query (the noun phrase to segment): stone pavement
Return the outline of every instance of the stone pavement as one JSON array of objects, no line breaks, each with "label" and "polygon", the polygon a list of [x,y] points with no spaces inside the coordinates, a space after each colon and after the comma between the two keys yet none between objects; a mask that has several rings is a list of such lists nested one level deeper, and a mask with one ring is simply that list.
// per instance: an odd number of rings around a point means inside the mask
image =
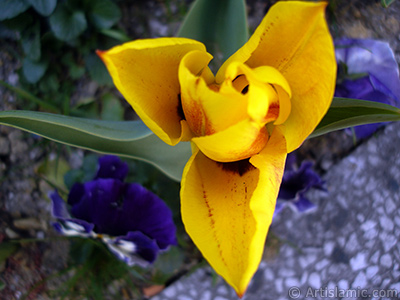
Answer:
[{"label": "stone pavement", "polygon": [[[278,254],[271,259],[263,260],[243,300],[315,299],[400,299],[400,201],[400,122],[388,126],[366,142],[332,168],[324,178],[327,182],[329,193],[315,192],[308,193],[309,199],[318,204],[318,210],[303,216],[286,207],[280,216],[274,220],[272,230],[283,242]],[[215,281],[209,268],[203,268],[171,285],[151,300],[225,300],[238,299],[233,290],[219,278]]]}]

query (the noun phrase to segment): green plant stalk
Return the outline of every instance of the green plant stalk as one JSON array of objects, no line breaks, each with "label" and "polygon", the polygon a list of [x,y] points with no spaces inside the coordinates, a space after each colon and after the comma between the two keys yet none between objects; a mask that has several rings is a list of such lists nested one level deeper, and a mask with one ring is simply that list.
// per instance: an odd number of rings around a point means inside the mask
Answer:
[{"label": "green plant stalk", "polygon": [[38,98],[30,93],[20,88],[16,87],[13,86],[1,80],[0,81],[0,85],[10,90],[15,93],[20,97],[29,101],[33,102],[38,105],[50,111],[55,113],[59,113],[61,112],[59,108]]},{"label": "green plant stalk", "polygon": [[384,8],[388,8],[395,0],[381,0],[381,3]]}]

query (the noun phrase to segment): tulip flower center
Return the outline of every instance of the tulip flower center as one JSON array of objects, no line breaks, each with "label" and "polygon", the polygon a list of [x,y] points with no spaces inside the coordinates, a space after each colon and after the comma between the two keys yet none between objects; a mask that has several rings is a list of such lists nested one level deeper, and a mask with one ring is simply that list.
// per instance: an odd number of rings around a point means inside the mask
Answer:
[{"label": "tulip flower center", "polygon": [[209,55],[194,51],[187,54],[181,62],[179,76],[181,87],[181,93],[178,97],[178,112],[180,119],[186,121],[187,126],[191,132],[192,140],[204,155],[217,162],[227,163],[245,160],[259,153],[267,145],[270,135],[270,127],[284,122],[290,112],[290,89],[286,80],[280,72],[274,68],[266,66],[251,68],[244,64],[236,62],[231,63],[226,69],[224,79],[220,82],[216,82],[214,76],[207,66],[210,59]]}]

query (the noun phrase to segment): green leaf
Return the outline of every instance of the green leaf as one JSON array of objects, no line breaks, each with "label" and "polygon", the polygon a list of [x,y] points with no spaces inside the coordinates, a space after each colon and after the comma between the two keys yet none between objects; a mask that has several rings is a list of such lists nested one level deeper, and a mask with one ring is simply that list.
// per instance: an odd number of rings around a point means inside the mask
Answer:
[{"label": "green leaf", "polygon": [[72,187],[75,183],[79,182],[82,183],[90,181],[94,179],[96,174],[98,170],[98,155],[93,154],[89,154],[84,157],[84,158],[82,167],[78,169],[72,169],[65,173],[64,178],[64,182],[69,191]]},{"label": "green leaf", "polygon": [[82,182],[82,179],[84,175],[83,171],[79,169],[71,169],[73,170],[69,170],[64,176],[64,183],[68,190],[71,190],[72,186],[76,183],[78,182]]},{"label": "green leaf", "polygon": [[102,153],[112,154],[145,161],[157,167],[171,178],[179,181],[181,177],[183,169],[191,154],[190,143],[181,143],[173,147],[166,144],[157,137],[140,121],[105,121],[71,117],[61,115],[29,111],[2,111],[0,114],[0,124],[6,125],[21,129],[47,138],[61,143],[86,149]]},{"label": "green leaf", "polygon": [[43,16],[49,16],[54,10],[57,4],[57,0],[27,0],[34,8],[37,12]]},{"label": "green leaf", "polygon": [[9,242],[4,242],[0,243],[0,263],[1,263],[7,259],[10,256],[19,248],[18,244],[13,243]]},{"label": "green leaf", "polygon": [[50,26],[52,30],[57,38],[64,41],[68,41],[76,38],[87,29],[87,22],[84,13],[81,11],[73,11],[68,8],[66,4],[63,4],[58,6],[53,14],[49,17]]},{"label": "green leaf", "polygon": [[116,29],[104,29],[99,32],[102,33],[104,35],[114,39],[122,43],[123,43],[133,40],[128,36],[122,30]]},{"label": "green leaf", "polygon": [[[11,19],[5,20],[1,22],[4,25],[9,29],[13,31],[20,32],[21,32],[25,30],[29,27],[34,25],[34,18],[30,12],[29,11],[25,11],[25,12]],[[20,36],[17,37],[20,38]]]},{"label": "green leaf", "polygon": [[[60,97],[63,92],[61,92],[60,87],[60,82],[55,72],[49,72],[46,74],[40,79],[39,86],[41,93],[46,94],[57,93]],[[56,101],[52,101],[50,102],[57,103],[57,101]],[[51,112],[55,112],[57,111],[53,111]]]},{"label": "green leaf", "polygon": [[377,102],[363,100],[343,98],[334,98],[330,107],[327,113],[314,131],[309,137],[310,138],[322,135],[334,131],[350,127],[367,124],[394,121],[400,121],[400,109],[389,105]]},{"label": "green leaf", "polygon": [[104,64],[101,60],[96,54],[92,53],[90,53],[90,54],[86,56],[85,61],[86,67],[92,79],[96,81],[98,83],[103,85],[104,84],[112,84],[112,80]]},{"label": "green leaf", "polygon": [[102,105],[101,118],[102,120],[115,121],[119,121],[123,120],[124,113],[124,109],[121,104],[120,101],[111,94],[105,94],[102,98]]},{"label": "green leaf", "polygon": [[155,283],[160,284],[164,284],[171,278],[173,274],[176,274],[180,267],[183,263],[185,259],[185,256],[182,250],[177,247],[171,247],[168,251],[161,253],[158,257],[153,266],[154,270],[152,280]]},{"label": "green leaf", "polygon": [[40,29],[40,25],[37,21],[34,25],[29,27],[21,33],[21,41],[22,47],[26,56],[31,60],[33,61],[37,61],[40,59],[41,55]]},{"label": "green leaf", "polygon": [[223,60],[225,60],[243,45],[248,39],[248,30],[246,14],[246,6],[244,0],[222,0],[218,1],[212,0],[196,0],[186,16],[182,25],[178,33],[178,36],[190,38],[203,42],[211,53],[217,55],[221,51]]},{"label": "green leaf", "polygon": [[56,106],[52,104],[42,100],[38,98],[32,94],[21,88],[13,86],[1,80],[0,81],[0,86],[2,86],[6,88],[15,93],[19,97],[34,103],[52,112],[59,113],[60,111],[59,107]]},{"label": "green leaf", "polygon": [[0,291],[6,288],[6,284],[3,279],[0,279]]},{"label": "green leaf", "polygon": [[98,29],[107,29],[113,26],[121,17],[121,12],[118,6],[113,2],[109,0],[98,0],[90,2],[94,5],[90,9],[89,15],[89,19],[94,26]]},{"label": "green leaf", "polygon": [[0,0],[0,21],[13,18],[14,17],[27,10],[30,6],[30,5],[27,1],[23,0]]},{"label": "green leaf", "polygon": [[[64,184],[64,174],[69,170],[69,166],[67,162],[63,159],[58,157],[52,159],[48,158],[39,165],[36,172],[40,175],[49,183],[50,183],[58,188],[65,189],[66,187]],[[45,187],[42,191],[46,194],[45,190],[48,187]]]},{"label": "green leaf", "polygon": [[390,6],[390,5],[394,3],[395,0],[381,0],[381,2],[382,6],[386,8]]},{"label": "green leaf", "polygon": [[69,69],[69,74],[71,77],[71,79],[75,80],[81,78],[85,73],[85,68],[82,66],[77,65],[77,64],[74,63],[70,65],[68,69]]},{"label": "green leaf", "polygon": [[24,77],[26,78],[29,83],[36,83],[42,78],[46,71],[48,67],[48,61],[44,59],[43,59],[39,61],[33,61],[28,58],[24,58],[22,64],[22,69]]}]

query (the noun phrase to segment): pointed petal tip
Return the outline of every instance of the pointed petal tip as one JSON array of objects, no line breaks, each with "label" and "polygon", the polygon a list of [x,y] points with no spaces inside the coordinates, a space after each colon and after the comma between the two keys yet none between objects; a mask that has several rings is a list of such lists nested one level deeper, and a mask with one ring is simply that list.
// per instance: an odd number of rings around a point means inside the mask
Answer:
[{"label": "pointed petal tip", "polygon": [[243,284],[244,283],[239,283],[239,285],[233,286],[232,286],[234,289],[238,297],[238,298],[242,299],[245,295],[249,286],[250,282],[249,280],[247,283]]},{"label": "pointed petal tip", "polygon": [[241,299],[242,299],[246,292],[246,290],[242,291],[240,291],[236,290],[237,296]]},{"label": "pointed petal tip", "polygon": [[104,57],[103,59],[104,54],[108,51],[102,50],[97,49],[95,52],[98,57],[104,61]]}]

